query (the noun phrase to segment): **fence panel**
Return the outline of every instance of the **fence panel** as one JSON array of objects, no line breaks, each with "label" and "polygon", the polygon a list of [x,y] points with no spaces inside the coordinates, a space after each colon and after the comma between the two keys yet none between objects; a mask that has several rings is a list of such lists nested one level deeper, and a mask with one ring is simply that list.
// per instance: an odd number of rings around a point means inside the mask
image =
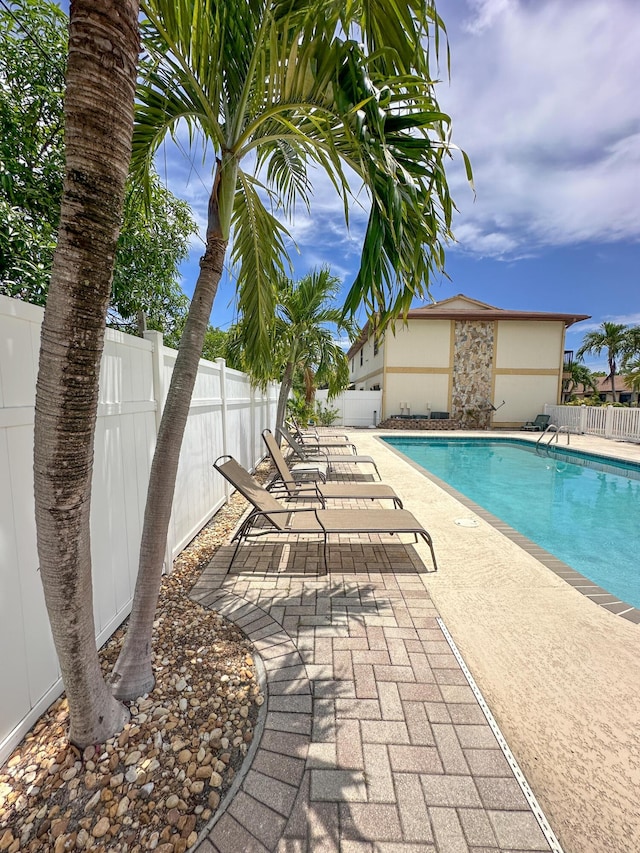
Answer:
[{"label": "fence panel", "polygon": [[[224,502],[226,495],[213,476],[212,463],[223,451],[223,393],[221,385],[221,370],[218,364],[201,360],[189,411],[179,463],[167,546],[166,569],[170,569],[173,559],[219,508]],[[177,354],[174,350],[163,348],[163,394],[168,389]]]},{"label": "fence panel", "polygon": [[606,434],[606,407],[586,407],[586,418],[583,430],[586,434],[593,434],[604,438]]},{"label": "fence panel", "polygon": [[640,409],[634,408],[611,407],[612,414],[611,433],[607,437],[624,440],[640,441]]},{"label": "fence panel", "polygon": [[372,391],[348,390],[328,401],[328,391],[319,389],[316,393],[316,400],[329,408],[338,410],[338,417],[334,423],[338,425],[361,427],[368,427],[377,424],[380,418],[382,403],[382,390]]},{"label": "fence panel", "polygon": [[[58,664],[50,631],[38,569],[34,515],[33,482],[33,434],[35,391],[42,309],[0,296],[0,481],[3,485],[0,518],[0,644],[13,653],[1,656],[0,667],[3,700],[0,704],[0,760],[61,689]],[[98,643],[102,643],[129,612],[137,568],[138,548],[150,461],[155,441],[155,406],[151,369],[151,344],[139,339],[107,331],[101,368],[99,402],[96,429],[91,526],[95,623]]]},{"label": "fence panel", "polygon": [[[12,651],[0,656],[0,764],[62,688],[38,571],[33,500],[33,423],[42,309],[0,295],[0,648]],[[147,341],[107,329],[100,375],[100,389],[95,444],[91,521],[94,610],[98,645],[102,644],[129,613],[137,574],[139,548],[150,468],[161,410],[177,353],[161,346],[161,335],[149,332]],[[201,360],[180,458],[168,543],[168,559],[172,559],[225,501],[225,486],[212,470],[213,461],[224,452],[231,452],[250,468],[263,456],[260,431],[274,424],[276,389],[252,393],[247,377],[218,363]],[[225,424],[225,407],[231,413]],[[222,384],[226,373],[228,388]]]},{"label": "fence panel", "polygon": [[565,426],[577,433],[582,432],[581,421],[581,408],[577,407],[563,406],[546,404],[544,407],[544,413],[550,415],[551,419],[550,422],[559,427]]},{"label": "fence panel", "polygon": [[563,406],[546,404],[544,408],[546,414],[551,415],[551,422],[559,426],[567,426],[574,432],[594,435],[609,439],[613,439],[640,442],[640,409],[612,406]]}]

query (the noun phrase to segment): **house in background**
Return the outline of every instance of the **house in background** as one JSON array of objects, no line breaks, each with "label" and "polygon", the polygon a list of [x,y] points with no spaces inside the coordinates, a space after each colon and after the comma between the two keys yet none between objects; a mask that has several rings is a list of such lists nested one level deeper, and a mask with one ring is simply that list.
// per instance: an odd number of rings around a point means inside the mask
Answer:
[{"label": "house in background", "polygon": [[429,415],[433,413],[447,413],[464,426],[518,427],[542,411],[545,403],[557,403],[561,400],[566,328],[577,322],[589,319],[588,315],[502,310],[460,294],[435,304],[409,310],[406,323],[398,321],[394,331],[388,330],[382,340],[376,340],[368,323],[348,352],[351,387],[365,390],[382,389],[382,419],[397,415]]},{"label": "house in background", "polygon": [[[630,385],[624,376],[620,375],[616,375],[614,379],[615,385],[615,402],[619,402],[625,404],[637,404],[639,395]],[[596,388],[596,395],[599,396],[601,401],[609,403],[614,402],[611,385],[611,380],[610,376],[602,376],[597,377]],[[570,398],[578,399],[593,396],[593,390],[580,384],[569,395]]]}]

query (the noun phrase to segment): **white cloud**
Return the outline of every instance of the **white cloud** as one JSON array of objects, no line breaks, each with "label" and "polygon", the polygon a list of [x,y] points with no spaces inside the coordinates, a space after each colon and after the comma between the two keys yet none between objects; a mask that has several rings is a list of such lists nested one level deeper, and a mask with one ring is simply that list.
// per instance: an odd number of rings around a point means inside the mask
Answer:
[{"label": "white cloud", "polygon": [[472,33],[480,33],[492,24],[499,16],[509,10],[513,4],[513,0],[470,0],[470,4],[473,14],[464,24],[464,29]]},{"label": "white cloud", "polygon": [[629,326],[640,326],[640,312],[621,315],[607,315],[599,322],[587,322],[580,323],[578,330],[581,335],[591,331],[601,330],[602,322],[609,322]]},{"label": "white cloud", "polygon": [[454,229],[463,249],[510,259],[527,249],[589,241],[640,240],[640,101],[633,87],[639,76],[640,4],[634,0],[535,0],[468,0],[469,15],[457,32],[450,27],[452,48],[452,84],[439,86],[439,100],[454,120],[454,139],[472,159],[477,196],[474,203],[459,166],[451,172],[451,184],[460,212]]}]

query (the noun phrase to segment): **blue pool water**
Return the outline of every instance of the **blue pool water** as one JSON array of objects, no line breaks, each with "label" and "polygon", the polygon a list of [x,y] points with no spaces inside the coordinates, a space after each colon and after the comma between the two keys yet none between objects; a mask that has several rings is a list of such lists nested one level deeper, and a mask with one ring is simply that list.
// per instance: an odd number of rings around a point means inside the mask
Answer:
[{"label": "blue pool water", "polygon": [[385,441],[421,466],[600,586],[627,603],[640,607],[640,466],[581,453],[563,447],[537,450],[531,444],[512,439],[441,439],[402,437],[387,437]]}]

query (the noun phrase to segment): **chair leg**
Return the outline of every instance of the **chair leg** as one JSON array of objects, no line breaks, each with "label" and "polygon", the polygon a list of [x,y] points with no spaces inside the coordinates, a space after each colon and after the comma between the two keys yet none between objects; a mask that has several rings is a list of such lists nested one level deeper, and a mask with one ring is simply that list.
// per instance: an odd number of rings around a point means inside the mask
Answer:
[{"label": "chair leg", "polygon": [[241,538],[237,536],[237,541],[236,546],[234,551],[228,568],[228,572],[230,572],[233,564],[237,555],[241,542]]},{"label": "chair leg", "polygon": [[435,553],[431,537],[426,531],[420,534],[429,547],[434,567],[434,571],[438,571],[438,568],[436,560]]}]

